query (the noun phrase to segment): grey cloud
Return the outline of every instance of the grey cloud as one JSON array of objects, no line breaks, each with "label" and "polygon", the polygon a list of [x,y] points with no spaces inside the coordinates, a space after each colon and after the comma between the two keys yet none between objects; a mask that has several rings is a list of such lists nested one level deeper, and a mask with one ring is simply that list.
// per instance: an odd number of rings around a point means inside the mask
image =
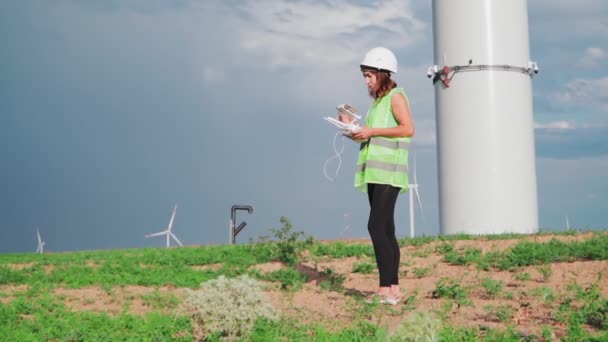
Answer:
[{"label": "grey cloud", "polygon": [[427,29],[426,24],[417,18],[410,8],[409,2],[389,0],[375,3],[373,7],[361,6],[343,0],[326,4],[310,1],[296,1],[290,2],[278,1],[261,3],[250,1],[243,1],[239,13],[246,12],[247,21],[237,22],[238,40],[234,43],[240,46],[244,55],[257,56],[255,65],[272,69],[290,66],[313,69],[320,64],[335,66],[351,63],[360,58],[361,53],[381,40],[385,46],[393,48],[400,46],[410,46],[418,41],[425,33]]},{"label": "grey cloud", "polygon": [[601,48],[597,47],[591,47],[587,48],[583,57],[578,61],[577,65],[583,68],[590,69],[594,69],[599,67],[603,64],[603,60],[608,59],[608,52]]},{"label": "grey cloud", "polygon": [[131,12],[141,14],[153,14],[169,10],[181,10],[189,8],[196,4],[196,2],[189,0],[173,0],[169,1],[161,0],[106,0],[102,1],[86,0],[65,0],[61,1],[56,1],[55,5],[62,3],[71,6],[75,5],[87,10],[95,12],[104,13]]},{"label": "grey cloud", "polygon": [[560,88],[549,96],[554,100],[556,105],[573,108],[586,108],[598,112],[608,112],[608,77],[604,77],[597,79],[584,79],[578,78],[570,81],[562,85]]},{"label": "grey cloud", "polygon": [[562,42],[561,48],[564,48],[563,43],[574,45],[581,43],[581,39],[598,38],[605,39],[605,34],[608,29],[607,19],[608,13],[608,2],[604,1],[585,1],[582,3],[579,1],[560,1],[536,0],[529,3],[529,19],[532,36],[537,36],[538,38],[548,42]]}]

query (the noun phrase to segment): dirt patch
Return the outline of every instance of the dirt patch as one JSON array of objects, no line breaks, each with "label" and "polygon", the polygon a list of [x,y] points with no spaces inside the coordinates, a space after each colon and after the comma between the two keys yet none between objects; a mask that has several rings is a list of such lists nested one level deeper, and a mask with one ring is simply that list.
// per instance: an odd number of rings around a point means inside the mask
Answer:
[{"label": "dirt patch", "polygon": [[31,288],[27,285],[0,285],[0,303],[5,304],[7,304],[11,302],[14,298],[14,294],[18,292],[24,292],[30,289]]},{"label": "dirt patch", "polygon": [[139,263],[139,267],[143,269],[155,269],[156,267],[156,265],[145,264]]},{"label": "dirt patch", "polygon": [[177,289],[173,287],[159,287],[161,288],[138,286],[127,286],[123,287],[117,287],[110,290],[106,291],[100,287],[91,287],[76,289],[71,289],[57,288],[52,293],[63,300],[67,307],[74,311],[84,311],[103,312],[111,314],[116,314],[122,311],[125,306],[128,306],[128,311],[133,314],[144,314],[155,311],[162,311],[150,305],[142,298],[146,295],[150,295],[156,291],[166,295],[174,295],[181,301],[183,297],[183,293],[181,289]]},{"label": "dirt patch", "polygon": [[7,265],[11,270],[15,271],[22,270],[26,268],[31,268],[31,267],[36,264],[33,262],[28,262],[30,263],[25,263],[7,264]]},{"label": "dirt patch", "polygon": [[26,285],[0,285],[0,293],[8,295],[11,295],[16,292],[23,292],[29,290],[30,286]]},{"label": "dirt patch", "polygon": [[599,276],[608,274],[608,262],[604,261],[576,261],[574,262],[566,262],[554,263],[543,266],[549,271],[545,271],[548,276],[546,279],[540,271],[540,266],[530,266],[523,269],[524,272],[528,272],[536,286],[543,285],[555,289],[559,292],[563,292],[567,291],[569,286],[576,285],[582,288],[587,288],[594,283],[598,282],[598,289],[603,297],[608,297],[608,288],[605,281]]},{"label": "dirt patch", "polygon": [[277,271],[281,269],[286,266],[281,262],[275,262],[277,261],[273,262],[265,263],[253,265],[249,267],[249,270],[256,270],[263,273],[271,273]]},{"label": "dirt patch", "polygon": [[67,307],[75,311],[83,311],[106,312],[111,314],[115,314],[121,311],[123,304],[119,297],[113,297],[106,291],[99,287],[86,287],[88,288],[72,289],[57,288],[53,292],[54,295],[63,300]]},{"label": "dirt patch", "polygon": [[192,266],[190,267],[194,270],[200,271],[211,270],[215,271],[220,269],[223,268],[223,264],[219,263],[214,263],[216,264],[198,265]]},{"label": "dirt patch", "polygon": [[86,266],[90,268],[97,269],[98,269],[102,266],[101,265],[93,261],[89,260],[88,259],[85,263]]},{"label": "dirt patch", "polygon": [[273,306],[277,308],[284,316],[297,319],[304,324],[315,322],[330,330],[335,330],[346,325],[353,320],[353,315],[350,311],[349,307],[349,299],[347,295],[339,292],[324,290],[320,289],[317,285],[308,283],[304,285],[301,289],[295,292],[282,291],[277,289],[266,291],[267,294]]},{"label": "dirt patch", "polygon": [[[19,271],[28,269],[33,267],[37,265],[37,263],[33,262],[30,262],[26,263],[17,263],[7,264],[7,265],[11,270],[15,271]],[[44,265],[43,268],[44,271],[47,275],[51,273],[54,269],[54,265]]]},{"label": "dirt patch", "polygon": [[325,271],[330,270],[337,273],[343,274],[352,273],[355,262],[360,262],[362,258],[356,257],[349,257],[341,259],[336,259],[325,261],[320,261],[315,264],[310,266],[315,266],[317,270],[321,271]]}]

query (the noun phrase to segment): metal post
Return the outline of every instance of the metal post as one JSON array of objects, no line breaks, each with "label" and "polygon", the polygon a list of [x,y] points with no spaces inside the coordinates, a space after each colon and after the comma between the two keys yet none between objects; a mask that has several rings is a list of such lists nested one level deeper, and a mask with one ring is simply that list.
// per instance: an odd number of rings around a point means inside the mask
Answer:
[{"label": "metal post", "polygon": [[239,210],[247,210],[250,215],[253,211],[253,207],[252,206],[240,205],[233,205],[231,209],[230,232],[229,230],[230,236],[230,243],[235,245],[236,241],[236,237],[245,226],[247,222],[243,221],[238,227],[235,228],[236,222],[236,211]]}]

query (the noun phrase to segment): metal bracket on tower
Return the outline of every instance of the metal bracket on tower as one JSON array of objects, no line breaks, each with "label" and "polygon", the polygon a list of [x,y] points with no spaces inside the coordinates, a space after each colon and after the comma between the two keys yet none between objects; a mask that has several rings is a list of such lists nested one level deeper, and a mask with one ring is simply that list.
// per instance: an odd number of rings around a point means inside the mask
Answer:
[{"label": "metal bracket on tower", "polygon": [[230,238],[230,243],[235,245],[236,240],[236,236],[240,233],[247,223],[245,221],[241,222],[239,226],[235,228],[236,222],[236,210],[247,210],[250,215],[253,211],[253,207],[244,205],[233,205],[231,209],[231,217],[229,230]]},{"label": "metal bracket on tower", "polygon": [[427,77],[432,79],[434,85],[437,81],[441,81],[446,88],[450,86],[450,82],[456,73],[461,72],[479,71],[486,70],[508,71],[519,72],[532,76],[539,73],[539,68],[537,63],[533,61],[529,61],[527,67],[520,67],[509,65],[489,65],[485,64],[473,65],[473,61],[469,60],[469,65],[453,66],[446,66],[439,68],[436,64],[427,68]]}]

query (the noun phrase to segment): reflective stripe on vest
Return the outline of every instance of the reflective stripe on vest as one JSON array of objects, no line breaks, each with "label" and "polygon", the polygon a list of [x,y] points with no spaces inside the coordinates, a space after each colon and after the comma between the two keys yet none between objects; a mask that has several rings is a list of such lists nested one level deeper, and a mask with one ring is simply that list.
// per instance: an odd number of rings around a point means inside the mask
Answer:
[{"label": "reflective stripe on vest", "polygon": [[395,172],[408,172],[408,165],[396,164],[389,163],[378,161],[372,160],[368,160],[366,163],[357,165],[356,168],[356,172],[360,172],[364,171],[369,168],[373,168],[386,171]]},{"label": "reflective stripe on vest", "polygon": [[378,137],[374,137],[360,145],[360,150],[364,148],[369,144],[381,146],[392,149],[397,149],[408,150],[409,148],[409,141],[389,140],[384,138]]}]

